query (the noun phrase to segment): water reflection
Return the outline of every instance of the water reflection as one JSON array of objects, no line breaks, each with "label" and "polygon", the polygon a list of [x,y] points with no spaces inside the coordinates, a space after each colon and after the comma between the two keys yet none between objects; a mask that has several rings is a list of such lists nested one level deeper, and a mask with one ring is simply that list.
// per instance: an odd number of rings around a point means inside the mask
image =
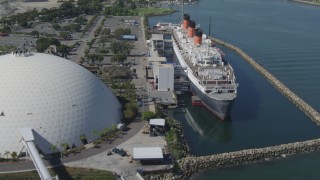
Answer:
[{"label": "water reflection", "polygon": [[[208,140],[214,142],[226,142],[231,140],[232,138],[231,125],[231,120],[226,121],[222,121],[212,115],[209,111],[202,107],[196,107],[191,105],[191,96],[187,95],[179,99],[184,101],[186,105],[186,106],[177,110],[174,110],[174,112],[173,116],[176,118],[181,119],[185,119],[184,123],[189,125],[191,131],[191,129],[199,135],[200,135],[202,140]],[[179,116],[184,116],[181,118],[179,118]]]}]

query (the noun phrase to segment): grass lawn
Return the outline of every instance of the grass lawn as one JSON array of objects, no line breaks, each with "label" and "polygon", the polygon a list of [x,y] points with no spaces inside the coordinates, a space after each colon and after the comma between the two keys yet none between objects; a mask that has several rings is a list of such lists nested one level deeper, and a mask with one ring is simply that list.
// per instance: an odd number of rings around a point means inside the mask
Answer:
[{"label": "grass lawn", "polygon": [[[101,180],[99,179],[108,180],[116,180],[116,177],[112,175],[114,174],[111,172],[100,170],[81,168],[73,168],[67,167],[66,169],[69,174],[72,178],[72,179],[79,180]],[[0,179],[13,180],[40,180],[40,178],[36,170],[32,171],[26,172],[7,174],[0,174]],[[55,175],[54,174],[51,170],[50,173],[51,175]],[[59,179],[64,179],[63,177],[59,177]]]},{"label": "grass lawn", "polygon": [[138,8],[133,11],[136,12],[137,12],[139,16],[157,15],[166,14],[170,14],[176,11],[172,9],[156,8]]}]

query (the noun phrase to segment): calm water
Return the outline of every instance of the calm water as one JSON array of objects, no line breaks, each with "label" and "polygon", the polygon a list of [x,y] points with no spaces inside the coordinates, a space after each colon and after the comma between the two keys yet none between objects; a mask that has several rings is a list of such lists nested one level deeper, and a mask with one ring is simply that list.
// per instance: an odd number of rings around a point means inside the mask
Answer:
[{"label": "calm water", "polygon": [[[320,110],[320,73],[316,71],[320,68],[320,7],[304,5],[283,0],[201,0],[198,4],[185,6],[185,11],[190,14],[192,19],[203,29],[208,32],[209,17],[212,16],[212,34],[218,38],[222,39],[241,48],[318,111]],[[231,121],[222,123],[205,110],[187,105],[185,113],[174,112],[173,116],[185,124],[186,135],[193,154],[198,155],[204,155],[257,147],[262,147],[316,138],[320,138],[320,129],[298,109],[270,85],[260,74],[255,71],[238,56],[224,48],[228,60],[234,68],[239,84],[238,95],[231,112]],[[274,179],[297,179],[320,176],[314,164],[320,160],[320,153],[315,153],[308,155],[303,155],[272,163],[238,168],[237,169],[207,170],[193,177],[196,179],[232,179],[236,178],[249,179],[257,178]],[[148,21],[154,25],[158,20],[180,22],[180,12],[172,15],[152,18]]]}]

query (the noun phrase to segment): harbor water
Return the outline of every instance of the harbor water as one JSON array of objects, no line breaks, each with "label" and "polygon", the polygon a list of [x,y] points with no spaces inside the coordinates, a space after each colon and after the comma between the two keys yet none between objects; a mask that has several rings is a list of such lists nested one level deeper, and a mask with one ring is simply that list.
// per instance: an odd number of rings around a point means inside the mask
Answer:
[{"label": "harbor water", "polygon": [[[288,87],[318,111],[320,111],[320,85],[320,73],[317,72],[320,67],[320,22],[320,7],[296,3],[285,0],[239,0],[201,0],[198,4],[185,6],[185,12],[191,14],[191,18],[208,34],[210,15],[212,20],[211,35],[239,47],[274,75]],[[238,94],[231,111],[231,120],[223,122],[217,119],[205,109],[191,106],[189,97],[185,97],[186,106],[173,112],[173,116],[184,124],[186,136],[193,155],[205,155],[251,148],[263,147],[298,141],[307,140],[320,137],[320,128],[294,105],[269,84],[262,76],[246,63],[236,54],[227,49],[223,49],[227,59],[234,68],[239,85]],[[257,165],[215,170],[211,169],[205,170],[196,175],[191,179],[252,179],[256,178],[279,179],[299,179],[307,177],[314,178],[320,176],[314,164],[320,160],[320,151],[306,155],[300,155],[277,161]],[[181,18],[181,11],[171,15],[149,18],[149,24],[153,25],[160,21],[172,21],[178,23]],[[261,173],[266,176],[260,177]],[[172,7],[180,9],[179,6]]]}]

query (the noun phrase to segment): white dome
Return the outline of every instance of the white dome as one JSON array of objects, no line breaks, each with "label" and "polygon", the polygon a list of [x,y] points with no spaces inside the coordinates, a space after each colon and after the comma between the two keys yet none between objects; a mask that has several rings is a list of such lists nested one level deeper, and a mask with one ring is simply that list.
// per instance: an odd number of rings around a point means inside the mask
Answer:
[{"label": "white dome", "polygon": [[19,131],[20,128],[33,128],[35,135],[35,144],[45,153],[51,153],[52,146],[60,147],[61,143],[68,143],[71,147],[73,144],[77,146],[82,144],[80,138],[81,135],[85,135],[89,141],[96,139],[96,135],[92,133],[95,130],[101,130],[112,125],[116,125],[120,122],[121,114],[121,105],[109,89],[94,75],[84,68],[74,63],[59,57],[47,54],[34,53],[33,55],[27,57],[9,54],[0,56],[0,153],[7,151],[20,153],[24,145],[20,141],[22,137]]}]

